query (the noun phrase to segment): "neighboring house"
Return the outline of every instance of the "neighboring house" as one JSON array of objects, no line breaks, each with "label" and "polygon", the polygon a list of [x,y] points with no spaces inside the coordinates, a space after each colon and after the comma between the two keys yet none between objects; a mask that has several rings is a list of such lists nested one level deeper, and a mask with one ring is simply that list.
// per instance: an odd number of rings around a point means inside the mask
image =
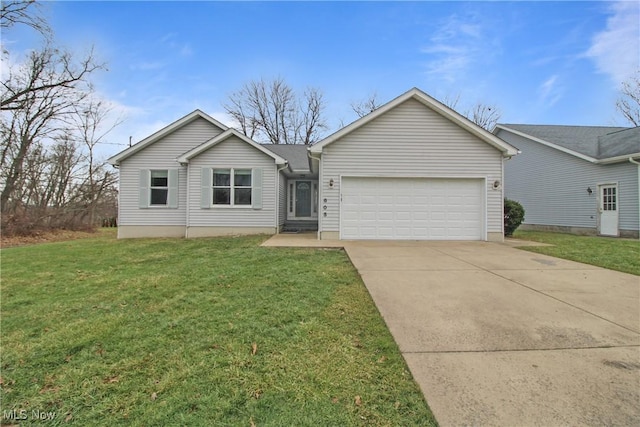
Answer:
[{"label": "neighboring house", "polygon": [[289,226],[317,229],[320,239],[503,240],[503,161],[518,153],[515,148],[422,92],[414,88],[312,146],[259,144],[197,110],[111,158],[109,162],[120,169],[119,220],[118,237],[190,237],[258,233],[277,233]]},{"label": "neighboring house", "polygon": [[593,234],[638,238],[640,226],[640,185],[640,127],[630,128],[612,127],[498,124],[492,133],[520,149],[521,154],[505,163],[505,196],[521,203],[525,210],[525,220],[523,228],[573,232],[581,234]]}]

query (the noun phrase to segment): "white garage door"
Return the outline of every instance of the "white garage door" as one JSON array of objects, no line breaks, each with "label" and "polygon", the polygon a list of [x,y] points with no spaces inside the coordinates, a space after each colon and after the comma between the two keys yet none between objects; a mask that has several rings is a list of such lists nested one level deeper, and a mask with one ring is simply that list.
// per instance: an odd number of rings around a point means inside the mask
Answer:
[{"label": "white garage door", "polygon": [[341,184],[341,216],[340,221],[341,239],[353,239],[444,240],[482,240],[484,236],[484,179],[436,179],[414,178],[369,178],[343,177]]}]

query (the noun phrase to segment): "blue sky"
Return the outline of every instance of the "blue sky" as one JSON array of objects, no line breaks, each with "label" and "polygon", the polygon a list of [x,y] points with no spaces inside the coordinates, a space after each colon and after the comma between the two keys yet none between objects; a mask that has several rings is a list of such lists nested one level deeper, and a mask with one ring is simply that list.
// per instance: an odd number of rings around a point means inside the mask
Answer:
[{"label": "blue sky", "polygon": [[[636,1],[606,2],[195,2],[46,2],[44,10],[59,43],[81,53],[93,45],[99,58],[108,63],[109,71],[96,75],[96,89],[128,119],[111,135],[110,142],[125,144],[130,134],[135,142],[197,108],[227,123],[222,103],[248,80],[281,76],[299,91],[311,85],[323,90],[330,131],[356,118],[349,104],[376,92],[380,101],[389,100],[415,86],[439,99],[460,95],[460,110],[477,102],[497,105],[502,112],[502,123],[609,125],[621,124],[614,107],[620,82],[640,67],[640,3]],[[17,28],[2,36],[10,48],[13,58],[39,43],[37,36]],[[123,147],[105,147],[111,155]]]}]

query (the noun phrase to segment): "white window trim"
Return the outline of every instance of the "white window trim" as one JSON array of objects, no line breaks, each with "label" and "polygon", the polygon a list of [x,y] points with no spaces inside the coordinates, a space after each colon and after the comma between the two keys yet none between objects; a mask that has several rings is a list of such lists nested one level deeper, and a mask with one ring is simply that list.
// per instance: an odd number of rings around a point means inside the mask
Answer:
[{"label": "white window trim", "polygon": [[[252,168],[220,168],[216,167],[211,169],[211,208],[232,209],[253,209],[253,193],[254,185],[253,181],[254,177]],[[247,189],[251,190],[251,204],[234,204],[235,194],[235,170],[244,171],[249,171],[251,178],[251,186],[237,187],[238,188]],[[230,192],[230,204],[214,204],[214,188],[229,188]],[[230,175],[230,186],[214,186],[215,181],[214,176],[216,171],[229,171]]]},{"label": "white window trim", "polygon": [[[169,208],[169,169],[149,169],[149,182],[148,207],[151,209],[158,209],[156,208],[164,209]],[[166,172],[167,186],[152,186],[153,174],[155,172]],[[166,200],[164,204],[152,204],[153,195],[153,190],[166,190],[167,194]]]}]

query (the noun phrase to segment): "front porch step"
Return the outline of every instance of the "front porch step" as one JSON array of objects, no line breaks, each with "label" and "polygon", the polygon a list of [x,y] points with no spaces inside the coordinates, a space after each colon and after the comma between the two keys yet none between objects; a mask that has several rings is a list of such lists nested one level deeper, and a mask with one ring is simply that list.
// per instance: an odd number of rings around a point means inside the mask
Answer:
[{"label": "front porch step", "polygon": [[318,225],[317,221],[290,220],[286,220],[284,224],[282,230],[283,233],[290,233],[309,232],[318,230]]}]

